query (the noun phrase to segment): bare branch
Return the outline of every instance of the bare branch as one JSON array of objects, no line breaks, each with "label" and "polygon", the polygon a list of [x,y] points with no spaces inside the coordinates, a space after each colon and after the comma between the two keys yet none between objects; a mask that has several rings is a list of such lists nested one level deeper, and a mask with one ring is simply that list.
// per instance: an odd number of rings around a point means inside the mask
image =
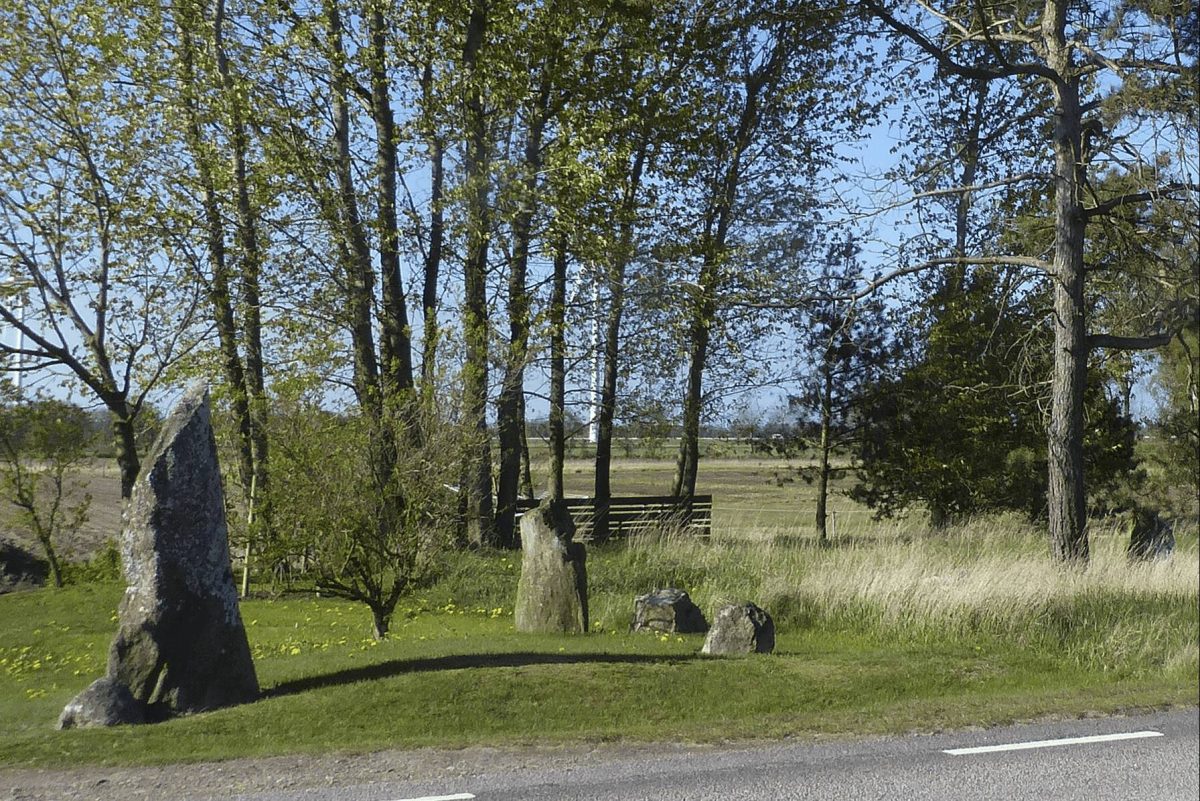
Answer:
[{"label": "bare branch", "polygon": [[1037,76],[1057,83],[1063,80],[1055,71],[1044,65],[1032,63],[1007,64],[997,70],[962,64],[954,60],[946,50],[932,42],[923,32],[897,18],[878,0],[861,0],[865,8],[894,30],[904,36],[937,61],[940,66],[957,75],[968,78],[987,81],[1022,75]]},{"label": "bare branch", "polygon": [[751,301],[731,304],[744,308],[786,310],[793,310],[814,302],[847,301],[852,303],[862,300],[897,279],[940,267],[955,265],[988,265],[1028,267],[1049,274],[1054,267],[1047,261],[1029,256],[965,256],[933,259],[895,269],[872,280],[853,292],[842,294],[816,293],[792,298],[788,301]]},{"label": "bare branch", "polygon": [[1053,177],[1049,174],[1028,172],[1006,178],[983,183],[966,186],[958,186],[932,190],[914,194],[911,200],[950,195],[959,195],[1007,186],[1032,180],[1048,180]]}]

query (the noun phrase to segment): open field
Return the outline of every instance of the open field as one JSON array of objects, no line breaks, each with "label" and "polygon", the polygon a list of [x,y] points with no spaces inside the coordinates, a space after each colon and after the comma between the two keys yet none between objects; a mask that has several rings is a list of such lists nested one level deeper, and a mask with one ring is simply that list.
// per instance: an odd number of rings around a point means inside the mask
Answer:
[{"label": "open field", "polygon": [[[714,495],[714,532],[722,535],[749,536],[786,530],[799,536],[813,535],[816,487],[805,482],[794,469],[801,462],[767,458],[746,457],[703,461],[698,477],[697,493]],[[669,492],[675,467],[671,460],[636,459],[618,462],[612,477],[613,495],[661,495]],[[837,491],[847,482],[834,482],[828,505],[833,535],[858,533],[879,528],[868,510]],[[564,468],[564,489],[570,495],[591,496],[594,466],[586,460],[568,460]],[[898,523],[924,525],[924,515],[917,513],[908,521],[898,521],[887,524],[894,529]]]},{"label": "open field", "polygon": [[[243,610],[265,698],[257,703],[157,725],[97,731],[53,732],[51,726],[64,703],[103,670],[121,587],[97,583],[0,597],[0,765],[126,764],[273,754],[416,747],[628,740],[714,741],[735,738],[838,735],[924,730],[1139,707],[1196,704],[1200,657],[1197,585],[1200,563],[1195,535],[1185,535],[1171,560],[1130,566],[1115,533],[1096,533],[1094,561],[1085,572],[1063,572],[1050,565],[1038,537],[984,522],[947,536],[892,539],[848,538],[832,549],[813,548],[802,539],[686,541],[653,538],[593,549],[588,560],[594,632],[583,636],[529,636],[513,632],[511,612],[520,560],[516,553],[453,553],[438,581],[405,602],[387,642],[369,640],[369,617],[364,607],[308,595],[245,601]],[[753,598],[775,615],[779,637],[775,655],[740,659],[700,658],[700,637],[627,634],[633,595],[667,583],[686,587],[709,616],[724,599]]]},{"label": "open field", "polygon": [[[749,456],[745,444],[723,443],[726,449],[743,454],[735,457],[702,460],[696,491],[714,496],[714,532],[722,536],[757,537],[778,535],[813,536],[815,486],[806,483],[793,468],[809,463],[804,460]],[[119,536],[121,525],[121,508],[118,473],[112,461],[96,459],[80,472],[81,488],[93,496],[88,519],[76,540],[64,544],[67,559],[89,559],[111,538]],[[834,482],[829,499],[831,535],[887,536],[918,531],[925,526],[925,514],[917,512],[905,519],[876,523],[868,510],[836,491],[851,482]],[[614,495],[661,495],[669,492],[675,464],[671,459],[614,459],[613,488]],[[590,458],[569,458],[564,465],[565,490],[570,496],[591,496],[594,470]],[[536,446],[533,453],[534,485],[539,492],[545,487],[543,452]],[[6,510],[0,511],[0,529],[7,528],[9,536],[30,541],[19,531],[4,525]]]}]

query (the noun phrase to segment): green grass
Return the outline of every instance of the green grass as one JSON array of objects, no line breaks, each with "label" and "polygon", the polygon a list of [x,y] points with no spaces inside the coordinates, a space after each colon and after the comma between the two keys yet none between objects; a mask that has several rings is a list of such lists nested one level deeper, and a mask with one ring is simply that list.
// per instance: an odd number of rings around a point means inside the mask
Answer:
[{"label": "green grass", "polygon": [[[275,754],[483,744],[666,740],[710,741],[730,738],[865,734],[995,723],[1046,715],[1196,703],[1200,641],[1197,601],[1200,568],[1195,535],[1185,536],[1171,561],[1129,566],[1113,533],[1094,533],[1095,559],[1085,573],[1063,572],[1049,564],[1043,543],[1011,526],[982,523],[947,537],[847,539],[830,549],[811,548],[804,539],[769,532],[754,543],[734,538],[705,544],[668,538],[593,549],[588,561],[595,632],[582,636],[533,636],[514,633],[511,612],[519,566],[517,554],[480,552],[453,554],[438,582],[401,607],[387,642],[369,640],[370,617],[362,606],[310,596],[245,602],[243,612],[265,698],[256,703],[151,726],[55,733],[52,726],[64,703],[103,671],[121,587],[99,584],[0,596],[0,765],[128,764]],[[722,600],[754,599],[774,614],[779,632],[775,655],[739,659],[699,658],[701,638],[626,634],[633,595],[667,584],[683,585],[710,615]]]}]

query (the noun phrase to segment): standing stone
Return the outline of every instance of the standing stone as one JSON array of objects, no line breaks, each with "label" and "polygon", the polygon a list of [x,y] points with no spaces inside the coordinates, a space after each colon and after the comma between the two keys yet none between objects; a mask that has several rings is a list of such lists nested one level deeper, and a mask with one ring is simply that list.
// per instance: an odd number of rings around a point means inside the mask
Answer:
[{"label": "standing stone", "polygon": [[710,628],[701,610],[692,601],[687,592],[676,588],[664,588],[636,597],[634,603],[634,614],[631,628],[633,632],[646,631],[664,633],[704,633]]},{"label": "standing stone", "polygon": [[702,654],[721,655],[734,655],[772,652],[775,644],[774,625],[770,615],[754,604],[749,603],[725,606],[718,612],[701,650]]},{"label": "standing stone", "polygon": [[564,504],[550,499],[522,515],[520,526],[522,553],[522,568],[518,585],[515,612],[515,628],[521,632],[562,633],[582,633],[588,630],[586,551],[584,545],[572,541],[576,527]]},{"label": "standing stone", "polygon": [[108,677],[98,679],[66,705],[57,724],[58,729],[102,727],[126,724],[136,724],[144,722],[145,709],[143,704],[135,699],[127,686]]},{"label": "standing stone", "polygon": [[137,700],[146,705],[148,719],[213,709],[254,700],[260,691],[238,604],[238,597],[231,569],[223,495],[206,387],[192,387],[171,413],[142,468],[129,502],[121,545],[128,586],[119,608],[119,629],[108,654],[108,677],[126,685]]}]

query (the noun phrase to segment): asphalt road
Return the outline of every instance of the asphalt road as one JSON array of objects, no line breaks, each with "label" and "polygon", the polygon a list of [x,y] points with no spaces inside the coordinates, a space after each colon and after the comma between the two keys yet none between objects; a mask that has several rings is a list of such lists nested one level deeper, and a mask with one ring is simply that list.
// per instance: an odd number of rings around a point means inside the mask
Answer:
[{"label": "asphalt road", "polygon": [[[625,748],[606,756],[602,750],[589,752],[586,759],[574,759],[568,750],[555,759],[505,764],[511,757],[497,754],[494,764],[477,765],[473,771],[431,780],[356,784],[353,776],[329,777],[332,786],[223,796],[220,801],[497,801],[729,801],[915,799],[926,801],[1023,801],[1196,801],[1200,796],[1200,714],[1194,709],[1154,714],[1041,723],[984,730],[817,744],[783,743],[720,748]],[[1030,742],[1131,734],[1132,738],[1029,746]],[[965,748],[1016,745],[1014,750],[950,753]]]}]

